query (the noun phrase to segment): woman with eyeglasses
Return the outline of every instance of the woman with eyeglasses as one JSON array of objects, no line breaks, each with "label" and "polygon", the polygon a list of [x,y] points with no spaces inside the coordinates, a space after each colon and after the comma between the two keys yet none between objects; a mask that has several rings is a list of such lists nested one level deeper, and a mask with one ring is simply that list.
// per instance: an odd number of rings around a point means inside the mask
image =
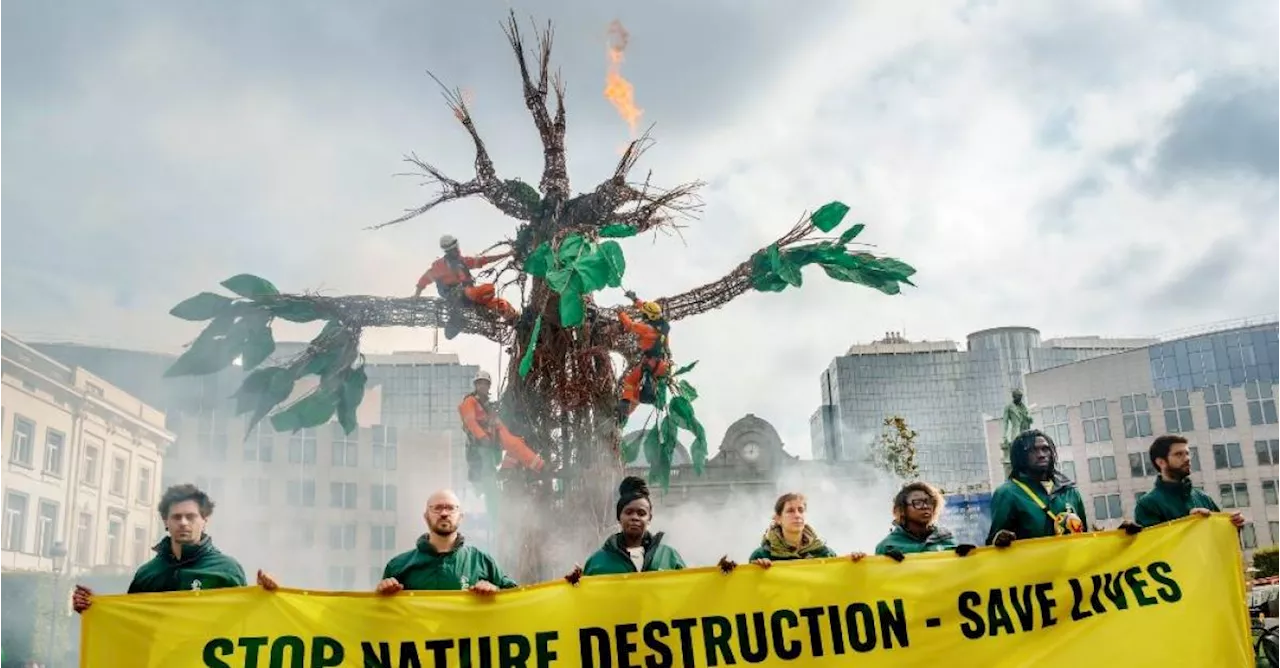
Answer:
[{"label": "woman with eyeglasses", "polygon": [[973,549],[972,545],[957,546],[953,533],[946,528],[935,524],[943,505],[943,496],[937,489],[927,483],[918,481],[905,484],[893,499],[893,529],[875,548],[875,554],[888,556],[900,562],[906,554],[954,550],[963,557]]}]

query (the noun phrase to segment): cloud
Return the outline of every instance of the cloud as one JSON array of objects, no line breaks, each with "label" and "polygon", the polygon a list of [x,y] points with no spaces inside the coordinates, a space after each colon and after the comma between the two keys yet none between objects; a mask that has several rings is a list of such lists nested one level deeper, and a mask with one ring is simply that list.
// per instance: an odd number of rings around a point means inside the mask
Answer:
[{"label": "cloud", "polygon": [[[918,287],[893,298],[807,273],[803,290],[747,295],[717,311],[676,323],[672,340],[679,361],[698,359],[699,412],[714,437],[748,411],[774,422],[792,453],[808,453],[808,420],[819,399],[818,375],[848,345],[896,330],[912,338],[953,339],[989,326],[1026,323],[1046,333],[1144,334],[1272,310],[1276,302],[1276,5],[1258,0],[1227,5],[1097,0],[1066,5],[992,2],[822,3],[802,12],[763,2],[537,5],[537,19],[557,21],[555,59],[569,83],[569,165],[576,189],[590,189],[609,172],[628,130],[602,97],[606,24],[619,17],[633,36],[623,68],[660,142],[641,163],[660,185],[705,179],[706,213],[677,237],[660,235],[627,241],[628,285],[645,295],[671,294],[716,279],[783,232],[807,209],[841,198],[867,226],[862,240],[919,268]],[[207,8],[127,4],[109,13],[90,3],[71,14],[34,2],[6,10],[3,214],[8,224],[2,260],[6,328],[172,351],[197,333],[165,313],[171,305],[242,270],[266,276],[286,290],[320,289],[330,294],[407,294],[446,231],[477,249],[511,233],[512,225],[481,202],[453,203],[413,222],[374,233],[361,230],[429,197],[412,179],[391,178],[411,150],[463,179],[470,175],[472,152],[423,70],[469,90],[478,124],[502,175],[536,182],[542,157],[499,26],[506,4],[333,6],[238,2]],[[370,350],[426,349],[426,331],[390,330],[365,333]],[[444,344],[467,361],[495,371],[501,354],[492,343],[462,338]],[[313,333],[293,326],[281,339]]]}]

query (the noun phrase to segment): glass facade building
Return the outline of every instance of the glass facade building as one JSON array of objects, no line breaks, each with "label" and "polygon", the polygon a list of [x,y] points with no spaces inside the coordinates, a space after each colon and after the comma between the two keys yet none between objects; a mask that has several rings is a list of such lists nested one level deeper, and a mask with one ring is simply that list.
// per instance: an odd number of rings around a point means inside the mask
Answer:
[{"label": "glass facade building", "polygon": [[1000,416],[1013,388],[1021,388],[1024,374],[1080,360],[1148,345],[1153,341],[1088,337],[1042,341],[1038,330],[1027,327],[1002,327],[970,333],[964,351],[952,341],[911,342],[892,334],[877,343],[852,346],[846,354],[835,359],[821,377],[822,403],[811,419],[812,452],[815,459],[854,460],[868,457],[887,417],[899,415],[917,432],[917,459],[922,477],[949,490],[988,484],[988,475],[983,416]]}]

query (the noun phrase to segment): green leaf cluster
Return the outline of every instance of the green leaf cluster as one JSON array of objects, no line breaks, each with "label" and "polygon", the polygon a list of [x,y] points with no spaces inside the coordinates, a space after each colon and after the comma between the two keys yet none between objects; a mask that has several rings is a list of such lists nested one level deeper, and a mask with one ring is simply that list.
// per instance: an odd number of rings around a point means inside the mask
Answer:
[{"label": "green leaf cluster", "polygon": [[[836,241],[824,241],[781,249],[774,243],[751,259],[751,284],[754,289],[765,292],[779,292],[789,287],[801,287],[803,283],[802,268],[815,263],[830,277],[843,282],[868,286],[890,295],[899,294],[902,284],[914,285],[909,279],[917,270],[898,259],[877,257],[871,254],[850,249],[848,245],[866,228],[862,223],[849,227]],[[811,215],[811,223],[824,232],[830,232],[840,225],[849,208],[841,202],[830,202]]]},{"label": "green leaf cluster", "polygon": [[525,260],[523,268],[526,273],[543,280],[559,297],[559,314],[562,327],[579,327],[585,319],[583,296],[607,287],[620,287],[626,267],[625,257],[619,244],[615,241],[593,242],[578,234],[572,234],[565,237],[555,250],[547,241],[536,247]]},{"label": "green leaf cluster", "polygon": [[[698,363],[694,362],[681,368],[658,387],[658,398],[655,402],[656,426],[645,430],[642,437],[628,441],[624,439],[621,452],[624,463],[630,463],[636,460],[642,447],[649,469],[648,476],[650,484],[659,485],[665,490],[669,488],[671,468],[678,442],[678,434],[681,429],[692,434],[694,438],[689,450],[695,474],[702,475],[707,458],[708,443],[705,429],[697,418],[693,405],[698,396],[696,389],[686,380],[675,380],[676,376],[687,373]],[[669,384],[675,394],[667,401]]]}]

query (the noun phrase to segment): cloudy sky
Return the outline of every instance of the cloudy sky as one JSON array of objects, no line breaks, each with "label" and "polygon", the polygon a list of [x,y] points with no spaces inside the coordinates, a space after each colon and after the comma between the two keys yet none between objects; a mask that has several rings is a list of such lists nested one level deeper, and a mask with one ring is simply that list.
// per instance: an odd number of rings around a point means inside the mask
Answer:
[{"label": "cloudy sky", "polygon": [[[568,81],[570,175],[577,190],[588,190],[607,175],[629,130],[603,97],[607,25],[619,18],[632,34],[624,69],[659,143],[640,166],[662,185],[704,179],[705,213],[682,234],[628,240],[628,284],[646,296],[672,294],[717,277],[787,229],[804,210],[840,198],[867,227],[861,239],[918,267],[918,287],[895,297],[828,281],[815,269],[801,292],[747,295],[721,310],[676,324],[672,339],[678,361],[698,360],[699,412],[713,435],[747,412],[775,422],[792,453],[808,454],[807,420],[819,400],[818,374],[846,347],[898,329],[912,339],[958,339],[974,329],[1013,324],[1039,327],[1044,335],[1156,333],[1277,310],[1277,4],[1260,0],[1174,0],[807,2],[804,11],[762,0],[639,3],[403,0],[396,2],[52,3],[29,0],[5,3],[3,17],[3,321],[14,334],[174,352],[198,330],[166,315],[171,305],[240,271],[263,275],[287,291],[408,295],[447,231],[475,250],[510,234],[514,226],[481,202],[452,203],[406,225],[363,231],[430,196],[413,178],[393,178],[403,154],[414,151],[464,180],[471,174],[470,144],[424,71],[469,90],[475,118],[503,177],[538,182],[541,154],[499,23],[508,9],[557,23],[555,59]],[[428,332],[369,331],[367,352],[429,348]],[[497,371],[497,344],[461,338],[446,345],[464,360]]]}]

